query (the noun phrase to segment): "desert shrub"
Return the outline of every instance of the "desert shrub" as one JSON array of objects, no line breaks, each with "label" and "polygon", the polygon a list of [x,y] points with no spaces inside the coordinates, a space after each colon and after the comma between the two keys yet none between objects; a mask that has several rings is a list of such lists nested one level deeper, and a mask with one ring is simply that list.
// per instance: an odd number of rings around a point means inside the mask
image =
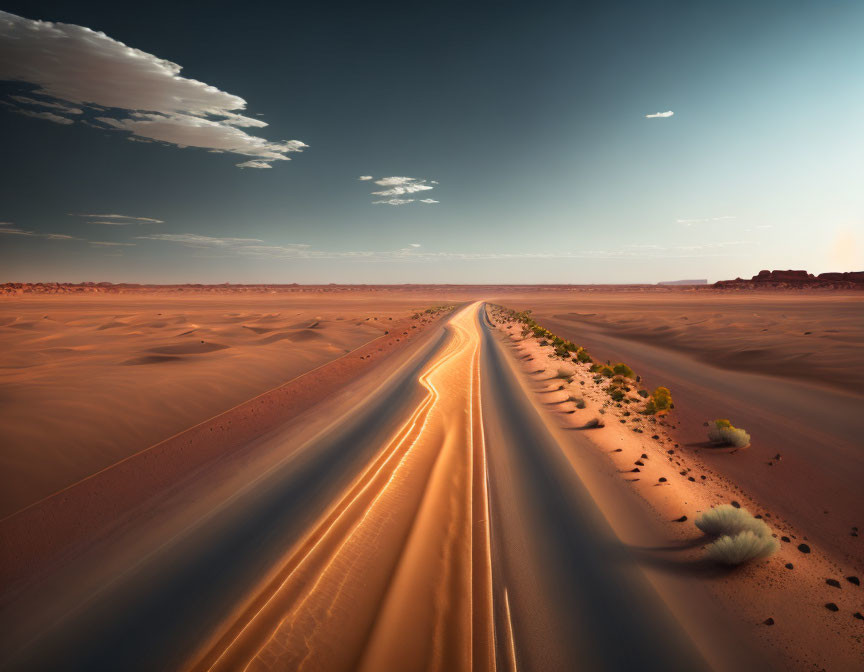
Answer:
[{"label": "desert shrub", "polygon": [[576,353],[576,357],[579,362],[584,363],[591,363],[592,359],[588,353],[585,349],[580,347]]},{"label": "desert shrub", "polygon": [[574,374],[572,370],[565,368],[559,368],[555,377],[557,378],[569,380]]},{"label": "desert shrub", "polygon": [[627,378],[633,378],[635,374],[631,368],[627,365],[623,363],[617,363],[612,367],[615,374],[623,376]]},{"label": "desert shrub", "polygon": [[732,565],[738,565],[753,560],[768,557],[778,550],[779,544],[776,539],[769,535],[763,536],[748,530],[732,536],[724,535],[706,547],[705,554],[708,559],[721,564]]},{"label": "desert shrub", "polygon": [[664,413],[673,408],[671,393],[668,388],[662,387],[658,387],[652,394],[645,408],[644,413],[651,415]]},{"label": "desert shrub", "polygon": [[715,420],[714,426],[709,428],[708,435],[709,440],[717,444],[728,445],[740,448],[750,445],[751,439],[750,435],[743,429],[734,427],[729,420],[723,419]]},{"label": "desert shrub", "polygon": [[609,395],[614,401],[619,402],[624,399],[625,395],[624,390],[619,387],[611,386],[606,390]]},{"label": "desert shrub", "polygon": [[644,398],[647,398],[649,395],[648,391],[640,389],[639,391],[638,389],[638,394]]},{"label": "desert shrub", "polygon": [[598,418],[593,418],[584,424],[582,428],[597,428],[605,426],[602,420]]},{"label": "desert shrub", "polygon": [[589,368],[590,372],[599,374],[601,376],[609,378],[613,377],[615,375],[613,370],[610,366],[601,364],[594,364]]},{"label": "desert shrub", "polygon": [[568,396],[568,400],[574,403],[578,409],[584,409],[586,406],[584,399],[580,397],[574,395]]},{"label": "desert shrub", "polygon": [[763,520],[755,518],[745,508],[737,508],[729,504],[725,504],[714,507],[701,515],[695,521],[695,526],[705,533],[714,536],[733,536],[746,531],[759,535],[766,535],[770,537],[771,532],[769,527]]}]

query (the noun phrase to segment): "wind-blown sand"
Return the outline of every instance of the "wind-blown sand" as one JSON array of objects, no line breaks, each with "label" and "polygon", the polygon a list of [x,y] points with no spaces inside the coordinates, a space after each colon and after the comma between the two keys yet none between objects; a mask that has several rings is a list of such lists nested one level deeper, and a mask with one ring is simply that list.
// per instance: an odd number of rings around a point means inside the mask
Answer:
[{"label": "wind-blown sand", "polygon": [[43,296],[4,299],[0,307],[0,388],[2,395],[0,418],[4,433],[0,472],[4,473],[1,518],[99,470],[286,381],[338,357],[385,333],[393,324],[433,305],[438,296],[360,292],[344,295],[205,295],[185,296],[174,294]]}]

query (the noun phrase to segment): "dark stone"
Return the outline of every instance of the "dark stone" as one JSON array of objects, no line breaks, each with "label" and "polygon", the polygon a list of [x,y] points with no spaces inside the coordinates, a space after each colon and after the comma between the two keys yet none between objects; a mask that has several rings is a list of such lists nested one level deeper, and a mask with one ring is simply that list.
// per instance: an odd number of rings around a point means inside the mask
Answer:
[{"label": "dark stone", "polygon": [[803,543],[798,545],[798,550],[803,553],[808,554],[806,553],[810,553],[810,549],[809,545]]},{"label": "dark stone", "polygon": [[682,522],[686,522],[688,518],[686,517],[688,516],[684,515],[677,519],[671,522],[676,522],[680,523]]},{"label": "dark stone", "polygon": [[651,438],[656,440],[660,438],[658,434],[657,436],[656,433],[654,436],[653,434]]},{"label": "dark stone", "polygon": [[764,625],[766,625],[770,626],[774,624],[774,619],[769,617],[769,618],[764,621]]},{"label": "dark stone", "polygon": [[734,500],[732,502],[731,500],[731,505],[735,508],[740,508],[740,503]]},{"label": "dark stone", "polygon": [[641,459],[648,459],[648,458],[647,454],[643,454],[645,453],[641,454]]},{"label": "dark stone", "polygon": [[846,577],[845,577],[848,582],[854,585],[858,586],[860,585],[860,581],[858,577],[856,576],[848,576]]},{"label": "dark stone", "polygon": [[791,540],[786,536],[782,536],[780,540],[786,543],[790,543]]},{"label": "dark stone", "polygon": [[839,611],[839,607],[834,603],[830,602],[825,604],[825,608],[829,610],[830,611],[835,612]]},{"label": "dark stone", "polygon": [[692,482],[695,482],[695,478],[691,476],[692,477],[688,477],[688,480]]},{"label": "dark stone", "polygon": [[853,615],[853,617],[860,620],[864,620],[864,615],[863,615],[859,612],[855,612]]},{"label": "dark stone", "polygon": [[785,566],[788,569],[794,569],[794,565],[791,563],[786,563]]},{"label": "dark stone", "polygon": [[837,588],[841,588],[839,581],[835,579],[827,579],[826,582],[827,585]]},{"label": "dark stone", "polygon": [[631,473],[640,473],[640,469],[637,467],[636,467],[631,470]]},{"label": "dark stone", "polygon": [[639,466],[644,466],[644,464],[641,460],[637,460],[634,464],[635,464]]},{"label": "dark stone", "polygon": [[664,477],[661,477],[657,480],[660,482],[665,482],[668,480]]}]

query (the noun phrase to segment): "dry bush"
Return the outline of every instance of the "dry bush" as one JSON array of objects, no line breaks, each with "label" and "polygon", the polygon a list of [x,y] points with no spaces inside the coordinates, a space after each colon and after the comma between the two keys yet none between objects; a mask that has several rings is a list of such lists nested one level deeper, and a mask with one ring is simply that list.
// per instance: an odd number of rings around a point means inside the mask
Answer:
[{"label": "dry bush", "polygon": [[705,551],[706,557],[715,562],[728,565],[738,565],[753,560],[768,557],[778,550],[780,544],[770,534],[766,536],[760,535],[748,530],[732,536],[724,535],[709,545]]},{"label": "dry bush", "polygon": [[734,427],[729,420],[723,419],[715,420],[714,426],[709,428],[708,433],[709,440],[717,444],[742,448],[750,445],[751,441],[751,437],[744,429]]},{"label": "dry bush", "polygon": [[764,521],[756,518],[744,508],[737,508],[728,504],[724,504],[715,507],[704,513],[695,520],[695,524],[701,531],[712,536],[735,535],[741,532],[750,531],[760,535],[770,535],[770,529]]}]

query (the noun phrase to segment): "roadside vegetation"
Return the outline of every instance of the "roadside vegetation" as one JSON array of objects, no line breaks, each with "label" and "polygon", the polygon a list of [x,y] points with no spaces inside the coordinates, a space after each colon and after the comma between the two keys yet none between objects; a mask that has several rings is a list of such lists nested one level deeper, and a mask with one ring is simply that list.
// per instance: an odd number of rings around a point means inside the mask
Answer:
[{"label": "roadside vegetation", "polygon": [[696,519],[695,526],[706,534],[718,538],[705,548],[706,558],[720,564],[737,565],[754,560],[768,557],[778,550],[779,542],[772,535],[770,527],[761,519],[756,518],[745,509],[729,505],[719,505],[704,513]]},{"label": "roadside vegetation", "polygon": [[719,445],[732,446],[738,448],[743,448],[749,446],[751,441],[751,437],[744,429],[734,427],[728,419],[717,419],[708,431],[708,437],[711,442]]},{"label": "roadside vegetation", "polygon": [[[519,332],[522,339],[535,338],[541,347],[550,347],[553,351],[553,357],[572,364],[590,365],[588,369],[594,376],[593,381],[599,385],[606,383],[604,390],[617,405],[640,403],[645,399],[645,405],[637,412],[647,415],[664,415],[674,408],[671,393],[667,387],[658,387],[652,393],[640,387],[641,379],[630,366],[622,362],[612,362],[600,363],[595,361],[584,347],[566,339],[561,338],[532,319],[530,310],[518,312],[499,305],[489,304],[496,317],[522,325]],[[560,367],[555,377],[570,381],[574,373],[571,369]]]}]

